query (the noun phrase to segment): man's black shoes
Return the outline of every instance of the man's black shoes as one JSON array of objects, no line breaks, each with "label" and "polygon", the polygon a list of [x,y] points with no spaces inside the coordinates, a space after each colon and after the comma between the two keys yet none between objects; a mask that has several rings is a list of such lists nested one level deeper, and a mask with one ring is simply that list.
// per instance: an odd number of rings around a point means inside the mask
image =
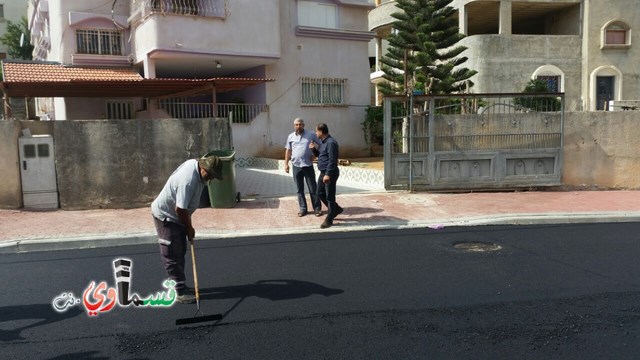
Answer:
[{"label": "man's black shoes", "polygon": [[326,220],[321,224],[320,228],[324,229],[327,228],[331,227],[333,224],[333,222],[331,221]]}]

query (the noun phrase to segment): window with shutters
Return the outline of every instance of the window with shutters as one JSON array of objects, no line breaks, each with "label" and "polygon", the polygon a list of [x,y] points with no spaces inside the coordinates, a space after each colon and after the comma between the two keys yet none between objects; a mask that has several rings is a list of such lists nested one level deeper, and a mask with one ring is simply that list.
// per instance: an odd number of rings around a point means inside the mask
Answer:
[{"label": "window with shutters", "polygon": [[337,17],[337,7],[335,4],[312,1],[308,1],[298,0],[298,25],[303,26],[336,29],[338,28]]},{"label": "window with shutters", "polygon": [[631,30],[629,26],[625,23],[621,21],[612,21],[603,27],[602,40],[601,48],[626,48],[630,47],[631,43]]}]

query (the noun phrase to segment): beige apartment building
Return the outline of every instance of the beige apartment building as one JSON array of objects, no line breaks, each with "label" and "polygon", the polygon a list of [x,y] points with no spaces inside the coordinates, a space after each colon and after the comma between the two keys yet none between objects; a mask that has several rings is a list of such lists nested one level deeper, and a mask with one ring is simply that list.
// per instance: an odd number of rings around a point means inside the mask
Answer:
[{"label": "beige apartment building", "polygon": [[[539,78],[548,82],[552,90],[566,93],[566,111],[619,110],[625,103],[640,104],[640,38],[633,32],[640,27],[640,12],[636,11],[638,0],[614,0],[610,1],[590,0],[499,0],[495,1],[455,0],[451,4],[457,11],[460,32],[468,36],[460,42],[469,49],[462,54],[470,59],[463,66],[479,71],[472,79],[475,84],[472,91],[476,93],[504,93],[521,92],[530,79]],[[390,14],[397,11],[394,1],[376,0],[376,8],[369,13],[369,30],[376,32],[374,56],[378,59],[386,52],[386,36],[392,31]],[[382,80],[378,65],[369,77],[374,84]]]}]

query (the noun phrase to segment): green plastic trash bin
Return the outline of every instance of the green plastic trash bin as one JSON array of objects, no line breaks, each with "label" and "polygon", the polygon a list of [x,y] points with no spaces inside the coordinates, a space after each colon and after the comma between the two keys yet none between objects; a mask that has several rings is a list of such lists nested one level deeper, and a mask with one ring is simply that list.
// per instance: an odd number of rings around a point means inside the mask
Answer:
[{"label": "green plastic trash bin", "polygon": [[240,193],[236,192],[235,175],[235,151],[231,150],[215,150],[207,153],[204,157],[215,155],[219,157],[223,164],[222,171],[223,179],[221,180],[215,179],[209,182],[207,188],[209,195],[210,204],[212,208],[231,208],[235,206],[238,201],[240,201]]}]

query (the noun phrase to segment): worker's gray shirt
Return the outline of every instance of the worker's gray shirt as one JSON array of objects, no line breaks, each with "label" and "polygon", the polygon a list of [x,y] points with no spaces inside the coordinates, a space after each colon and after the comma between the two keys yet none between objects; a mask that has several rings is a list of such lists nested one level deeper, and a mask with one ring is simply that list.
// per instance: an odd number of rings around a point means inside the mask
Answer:
[{"label": "worker's gray shirt", "polygon": [[159,220],[163,221],[167,220],[176,223],[181,224],[176,212],[176,207],[187,210],[192,214],[199,206],[202,191],[206,183],[202,181],[199,173],[198,162],[196,159],[190,159],[181,164],[173,173],[169,178],[158,196],[153,202],[151,206],[153,216]]},{"label": "worker's gray shirt", "polygon": [[319,140],[314,132],[304,130],[299,136],[294,132],[289,135],[286,142],[285,147],[287,150],[291,150],[291,161],[293,166],[300,167],[305,167],[312,166],[312,151],[309,147],[310,142],[319,143]]}]

